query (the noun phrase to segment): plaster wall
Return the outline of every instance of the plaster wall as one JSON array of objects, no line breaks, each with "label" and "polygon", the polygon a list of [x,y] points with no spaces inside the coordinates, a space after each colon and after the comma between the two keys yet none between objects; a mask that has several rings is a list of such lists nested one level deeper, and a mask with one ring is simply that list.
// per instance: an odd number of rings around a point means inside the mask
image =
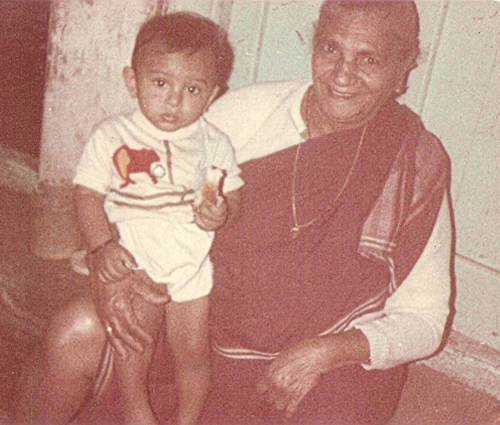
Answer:
[{"label": "plaster wall", "polygon": [[123,67],[129,64],[135,35],[141,23],[157,10],[157,0],[128,1],[124,0],[109,1],[103,0],[52,0],[49,25],[48,62],[46,70],[46,82],[39,171],[41,180],[53,180],[57,182],[70,179],[83,147],[93,127],[109,115],[132,108],[134,104],[126,91],[121,75]]},{"label": "plaster wall", "polygon": [[456,264],[457,282],[456,315],[453,328],[483,344],[500,349],[500,234],[500,54],[500,3],[485,1],[451,2],[449,5],[428,87],[428,92],[422,114],[425,123],[444,143],[452,159],[453,169],[452,191],[457,229],[457,253]]}]

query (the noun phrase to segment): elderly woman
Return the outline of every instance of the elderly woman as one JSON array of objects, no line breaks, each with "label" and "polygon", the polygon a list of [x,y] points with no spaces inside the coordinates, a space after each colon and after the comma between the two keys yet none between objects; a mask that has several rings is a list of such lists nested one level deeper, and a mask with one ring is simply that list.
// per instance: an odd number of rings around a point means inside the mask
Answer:
[{"label": "elderly woman", "polygon": [[419,24],[416,6],[412,1],[324,1],[315,33],[312,61],[312,82],[263,83],[231,92],[210,110],[209,118],[232,138],[245,182],[242,211],[236,226],[219,231],[212,249],[216,284],[211,298],[212,316],[211,323],[215,349],[212,391],[207,410],[207,423],[275,424],[287,417],[297,424],[361,424],[387,422],[395,408],[405,379],[405,363],[433,354],[440,344],[449,311],[451,229],[447,194],[450,176],[450,161],[438,140],[424,128],[418,116],[394,100],[405,91],[408,73],[417,65]]},{"label": "elderly woman", "polygon": [[[238,223],[219,232],[212,250],[215,285],[211,298],[211,326],[214,343],[212,383],[202,422],[209,424],[377,424],[387,422],[395,410],[405,380],[407,363],[433,354],[439,348],[449,313],[452,236],[449,199],[450,162],[440,142],[424,128],[420,118],[395,100],[405,90],[409,72],[415,67],[419,49],[419,16],[414,1],[354,1],[328,0],[323,3],[315,32],[311,80],[259,84],[231,92],[212,106],[208,117],[232,138],[246,184]],[[78,315],[65,313],[66,325],[52,328],[48,352],[60,362],[49,371],[60,386],[45,399],[64,392],[63,402],[51,412],[70,414],[86,394],[99,367],[104,370],[101,355],[105,339],[101,326],[75,326],[90,314],[82,307]],[[147,299],[148,290],[137,283],[124,289],[123,302],[106,309],[106,299],[101,300],[101,320],[119,320],[121,327],[107,337],[114,343],[127,343],[140,333],[130,320],[129,294],[137,290]],[[72,376],[62,382],[61,364],[67,364]],[[69,368],[76,349],[82,350],[78,364]],[[106,382],[101,372],[99,383]]]}]

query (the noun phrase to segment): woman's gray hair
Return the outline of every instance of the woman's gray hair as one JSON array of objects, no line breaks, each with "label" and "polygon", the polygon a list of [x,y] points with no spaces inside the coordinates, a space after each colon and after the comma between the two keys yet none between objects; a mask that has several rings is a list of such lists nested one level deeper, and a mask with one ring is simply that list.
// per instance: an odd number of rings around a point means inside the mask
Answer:
[{"label": "woman's gray hair", "polygon": [[324,26],[333,20],[341,13],[355,10],[371,13],[376,13],[385,17],[384,21],[392,25],[388,29],[400,44],[400,49],[399,53],[404,61],[409,60],[414,61],[408,65],[412,70],[416,65],[416,59],[420,53],[419,44],[419,32],[420,28],[418,11],[414,0],[325,0],[320,9],[319,19],[315,31],[315,41],[318,34]]}]

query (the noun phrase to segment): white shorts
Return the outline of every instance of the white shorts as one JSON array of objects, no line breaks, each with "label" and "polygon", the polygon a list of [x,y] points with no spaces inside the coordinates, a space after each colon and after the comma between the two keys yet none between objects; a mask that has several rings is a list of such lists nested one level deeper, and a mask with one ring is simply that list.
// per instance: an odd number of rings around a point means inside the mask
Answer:
[{"label": "white shorts", "polygon": [[212,287],[212,265],[208,255],[213,239],[213,232],[206,232],[197,227],[194,223],[176,222],[169,218],[163,219],[135,219],[117,223],[120,236],[120,244],[128,250],[136,260],[139,269],[145,270],[154,282],[167,285],[168,292],[173,301],[180,302],[200,298],[209,294]]}]

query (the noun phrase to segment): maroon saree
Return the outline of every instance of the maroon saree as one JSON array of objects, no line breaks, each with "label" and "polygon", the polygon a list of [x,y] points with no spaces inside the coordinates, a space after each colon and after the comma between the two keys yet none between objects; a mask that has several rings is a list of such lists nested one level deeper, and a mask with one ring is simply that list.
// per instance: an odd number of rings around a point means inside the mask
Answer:
[{"label": "maroon saree", "polygon": [[[294,225],[292,217],[292,173],[297,147],[292,147],[262,158],[242,164],[242,176],[245,181],[241,214],[235,227],[218,231],[211,253],[214,269],[215,286],[211,294],[212,312],[211,322],[215,341],[220,347],[247,348],[271,354],[300,339],[320,334],[359,306],[388,291],[390,278],[386,264],[361,256],[358,250],[363,225],[383,188],[402,143],[404,136],[419,129],[417,120],[410,121],[411,113],[395,104],[391,104],[383,110],[368,127],[355,163],[356,153],[360,145],[362,129],[328,135],[304,142],[300,148],[296,178],[297,213],[299,223],[313,222],[310,226],[302,228],[296,240],[291,238],[290,230]],[[343,192],[338,196],[350,172],[352,172]]]},{"label": "maroon saree", "polygon": [[[332,134],[306,141],[301,145],[296,176],[297,211],[299,224],[311,222],[296,239],[291,239],[290,230],[294,224],[292,217],[292,172],[297,150],[296,146],[240,165],[245,183],[241,215],[236,226],[218,232],[212,249],[215,283],[211,296],[211,326],[215,348],[213,381],[204,423],[211,424],[374,424],[387,422],[396,407],[405,378],[406,367],[402,366],[383,371],[367,371],[360,366],[345,367],[325,375],[302,403],[292,421],[285,421],[279,413],[266,406],[255,391],[255,384],[269,360],[284,347],[304,338],[344,329],[353,318],[382,308],[385,300],[409,272],[420,255],[431,232],[441,203],[448,175],[446,166],[437,175],[426,175],[426,184],[417,182],[420,172],[417,168],[417,141],[423,129],[418,116],[394,102],[387,105],[368,126],[359,154],[353,166],[363,129]],[[397,243],[402,247],[390,257],[398,264],[391,268],[383,250],[377,254],[359,245],[366,233],[376,232],[392,213],[386,238],[389,245]],[[391,202],[378,218],[371,217],[372,228],[367,228],[368,217],[380,204],[383,193]],[[428,163],[447,165],[445,157],[440,155]],[[398,182],[392,190],[387,183],[390,176],[397,176]],[[352,172],[343,192],[338,196],[352,168]],[[424,185],[426,193],[415,193]]]}]

